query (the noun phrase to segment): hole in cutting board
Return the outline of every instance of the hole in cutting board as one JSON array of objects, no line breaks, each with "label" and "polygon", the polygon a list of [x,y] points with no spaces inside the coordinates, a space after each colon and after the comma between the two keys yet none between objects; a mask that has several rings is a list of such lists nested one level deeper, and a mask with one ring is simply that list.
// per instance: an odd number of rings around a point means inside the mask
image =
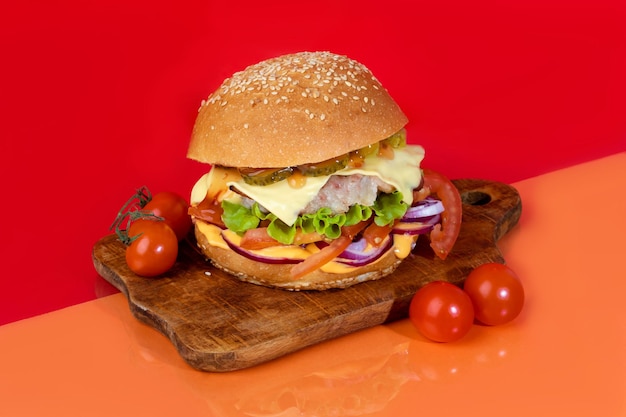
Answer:
[{"label": "hole in cutting board", "polygon": [[491,202],[491,196],[485,192],[479,191],[468,191],[461,195],[462,202],[469,205],[478,206],[485,205]]}]

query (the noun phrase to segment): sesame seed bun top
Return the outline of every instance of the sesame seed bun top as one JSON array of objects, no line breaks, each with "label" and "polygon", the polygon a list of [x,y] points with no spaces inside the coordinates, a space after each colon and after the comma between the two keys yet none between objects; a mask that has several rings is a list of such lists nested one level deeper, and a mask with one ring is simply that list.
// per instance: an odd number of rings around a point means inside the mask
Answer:
[{"label": "sesame seed bun top", "polygon": [[226,79],[218,89],[202,102],[193,130],[187,156],[200,162],[227,166],[265,168],[292,166],[321,161],[358,149],[384,139],[404,127],[408,120],[399,107],[380,83],[364,65],[347,57],[327,52],[302,52],[269,59],[250,66]]}]

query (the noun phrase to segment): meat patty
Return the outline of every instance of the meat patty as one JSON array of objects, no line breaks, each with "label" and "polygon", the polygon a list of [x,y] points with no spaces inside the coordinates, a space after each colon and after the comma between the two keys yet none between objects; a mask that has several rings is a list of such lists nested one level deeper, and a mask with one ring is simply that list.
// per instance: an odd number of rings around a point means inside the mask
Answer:
[{"label": "meat patty", "polygon": [[393,191],[394,187],[384,182],[375,176],[356,174],[348,176],[336,175],[331,176],[327,183],[323,186],[318,194],[304,209],[302,213],[314,213],[321,208],[326,207],[330,208],[334,213],[343,213],[348,211],[349,207],[357,203],[365,206],[369,206],[373,205],[377,197],[379,191],[389,193]]}]

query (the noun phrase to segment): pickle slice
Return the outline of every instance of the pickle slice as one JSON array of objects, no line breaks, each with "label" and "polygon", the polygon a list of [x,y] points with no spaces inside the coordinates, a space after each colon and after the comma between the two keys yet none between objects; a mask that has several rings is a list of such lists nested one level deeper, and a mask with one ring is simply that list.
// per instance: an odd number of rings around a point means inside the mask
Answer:
[{"label": "pickle slice", "polygon": [[316,163],[307,164],[301,165],[297,167],[303,175],[313,177],[330,175],[337,171],[342,169],[346,167],[348,163],[350,158],[350,154],[345,154],[340,156]]},{"label": "pickle slice", "polygon": [[400,148],[406,146],[406,131],[403,127],[401,130],[395,133],[389,137],[383,140],[383,141],[389,145],[393,148]]},{"label": "pickle slice", "polygon": [[375,155],[393,159],[393,149],[406,146],[406,132],[404,128],[381,141],[367,146],[346,154],[320,162],[301,165],[296,167],[276,168],[241,168],[238,170],[246,184],[261,186],[269,185],[286,179],[292,176],[296,169],[303,175],[311,177],[324,176],[330,175],[344,168],[350,164],[353,168],[362,165],[363,159]]},{"label": "pickle slice", "polygon": [[239,168],[239,172],[241,175],[244,182],[250,185],[264,186],[272,184],[276,182],[284,180],[290,177],[294,171],[293,167],[286,167],[284,168]]},{"label": "pickle slice", "polygon": [[356,153],[364,158],[369,157],[367,156],[377,155],[379,151],[379,142],[377,142],[357,150]]}]

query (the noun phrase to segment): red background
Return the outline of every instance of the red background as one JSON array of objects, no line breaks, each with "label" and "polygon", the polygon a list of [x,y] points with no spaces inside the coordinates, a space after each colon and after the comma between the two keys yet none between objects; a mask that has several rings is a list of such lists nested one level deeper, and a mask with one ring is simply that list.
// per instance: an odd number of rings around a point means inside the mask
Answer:
[{"label": "red background", "polygon": [[199,103],[231,73],[270,56],[303,50],[330,50],[359,60],[373,71],[409,116],[409,141],[426,146],[425,165],[455,177],[477,177],[510,182],[626,150],[626,7],[622,1],[599,0],[423,1],[247,1],[151,1],[99,0],[84,2],[63,0],[7,2],[0,7],[0,172],[2,183],[0,325],[81,302],[113,291],[95,273],[91,261],[91,246],[106,233],[119,208],[137,186],[146,185],[154,191],[171,190],[187,195],[195,181],[208,168],[185,158],[186,148]]}]

